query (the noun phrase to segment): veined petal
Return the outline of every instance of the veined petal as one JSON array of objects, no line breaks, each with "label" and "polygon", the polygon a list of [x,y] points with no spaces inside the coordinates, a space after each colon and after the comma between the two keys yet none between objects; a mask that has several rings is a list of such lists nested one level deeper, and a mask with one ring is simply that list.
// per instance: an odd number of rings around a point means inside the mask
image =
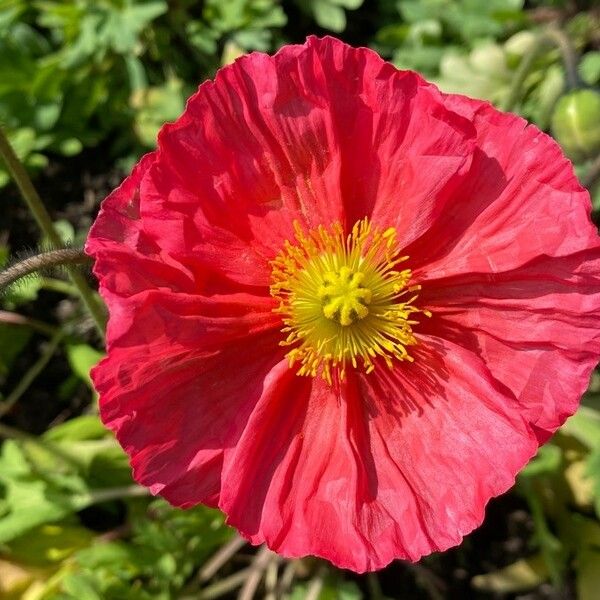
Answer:
[{"label": "veined petal", "polygon": [[266,542],[272,549],[288,556],[321,555],[339,566],[361,572],[381,568],[395,558],[415,560],[428,553],[455,545],[482,521],[487,500],[511,487],[515,474],[535,452],[538,442],[512,394],[483,372],[478,356],[447,341],[426,337],[414,363],[394,370],[347,379],[337,391],[318,379],[299,382],[287,371],[281,370],[277,384],[271,383],[271,393],[262,397],[251,416],[234,452],[227,457],[223,474],[223,489],[219,506],[227,513],[229,522],[254,543]]},{"label": "veined petal", "polygon": [[[200,502],[216,505],[221,487],[221,470],[224,456],[234,448],[247,420],[262,392],[265,377],[282,356],[277,351],[277,337],[272,332],[253,335],[218,345],[208,343],[202,331],[195,332],[201,343],[193,347],[191,328],[185,340],[168,338],[164,333],[154,339],[138,340],[139,333],[121,337],[104,360],[92,370],[92,379],[102,399],[100,413],[103,421],[113,431],[130,458],[135,479],[179,506],[191,506]],[[153,316],[147,309],[140,316]],[[193,319],[185,323],[189,328],[195,323]]]},{"label": "veined petal", "polygon": [[416,259],[414,264],[415,278],[422,281],[466,273],[498,273],[521,266],[541,255],[561,257],[598,245],[597,229],[590,220],[591,206],[588,192],[577,181],[571,163],[565,158],[556,142],[537,128],[516,115],[498,112],[489,104],[458,96],[446,96],[447,107],[470,119],[477,130],[477,149],[468,172],[453,192],[453,200],[444,206],[443,216],[405,251]]},{"label": "veined petal", "polygon": [[560,258],[541,257],[515,270],[495,275],[475,273],[428,282],[422,299],[433,312],[432,320],[423,324],[423,330],[452,340],[465,348],[475,349],[484,360],[491,374],[503,385],[507,386],[520,401],[522,413],[539,429],[538,436],[543,443],[574,411],[587,386],[591,372],[596,365],[600,349],[600,247]]}]

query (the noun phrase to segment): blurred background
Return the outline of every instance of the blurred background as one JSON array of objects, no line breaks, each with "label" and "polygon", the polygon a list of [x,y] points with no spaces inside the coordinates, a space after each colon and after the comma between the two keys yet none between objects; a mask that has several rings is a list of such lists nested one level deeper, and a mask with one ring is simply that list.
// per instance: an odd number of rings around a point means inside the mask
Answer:
[{"label": "blurred background", "polygon": [[[314,600],[494,598],[598,600],[600,589],[600,376],[594,375],[580,409],[520,475],[514,489],[489,504],[485,523],[457,548],[410,564],[398,561],[376,575],[358,576],[314,559],[286,561],[263,549],[250,548],[225,526],[220,513],[202,507],[177,511],[133,483],[124,454],[100,423],[88,372],[102,355],[102,343],[65,273],[50,272],[30,277],[0,297],[0,598],[38,600],[291,598]],[[415,69],[444,89],[492,101],[497,107],[521,114],[557,138],[591,192],[595,209],[600,209],[600,7],[595,1],[543,0],[0,0],[0,123],[35,184],[63,242],[81,247],[102,198],[117,185],[143,153],[153,148],[159,126],[181,114],[186,98],[221,66],[252,50],[272,52],[284,43],[303,42],[308,34],[333,34],[352,44],[371,47],[400,68]],[[50,244],[37,227],[0,160],[0,266]]]}]

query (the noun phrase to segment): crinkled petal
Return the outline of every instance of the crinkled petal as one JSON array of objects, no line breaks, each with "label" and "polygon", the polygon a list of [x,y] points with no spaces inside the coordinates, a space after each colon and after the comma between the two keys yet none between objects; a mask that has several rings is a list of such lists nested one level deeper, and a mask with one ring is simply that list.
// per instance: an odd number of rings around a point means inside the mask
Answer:
[{"label": "crinkled petal", "polygon": [[361,572],[381,568],[395,558],[417,559],[422,555],[455,545],[482,521],[487,500],[512,486],[516,472],[533,456],[538,442],[512,394],[484,371],[480,357],[454,344],[434,337],[423,337],[413,363],[391,371],[383,369],[369,376],[351,376],[337,391],[318,379],[299,379],[283,368],[270,394],[262,397],[251,416],[235,450],[225,461],[220,507],[227,513],[229,522],[254,543],[266,542],[272,549],[288,556],[312,554],[325,557],[336,565]]},{"label": "crinkled petal", "polygon": [[[311,39],[303,46],[286,46],[273,57],[255,52],[220,70],[214,82],[204,83],[188,103],[185,113],[176,123],[164,127],[159,137],[160,154],[147,179],[142,210],[145,226],[157,244],[194,271],[219,270],[243,285],[269,285],[270,261],[286,239],[293,239],[293,221],[311,229],[336,220],[351,223],[370,214],[378,224],[397,218],[398,204],[404,204],[403,217],[435,213],[434,196],[449,193],[455,180],[471,161],[476,133],[468,120],[445,108],[442,95],[414,73],[399,71],[368,49],[354,49],[332,38]],[[401,219],[407,238],[426,227],[417,219]],[[423,177],[422,173],[435,171],[435,177]],[[422,136],[424,126],[430,134]]]},{"label": "crinkled petal", "polygon": [[493,273],[506,271],[523,265],[541,255],[561,257],[597,244],[597,231],[590,221],[591,205],[588,192],[578,183],[572,167],[554,140],[523,119],[512,114],[499,112],[487,103],[471,100],[461,96],[446,96],[446,106],[472,121],[477,131],[477,148],[470,169],[454,192],[452,201],[445,203],[438,219],[422,236],[405,250],[413,259],[411,265],[418,280],[423,281],[472,272]]},{"label": "crinkled petal", "polygon": [[175,291],[194,292],[195,283],[191,274],[169,256],[149,238],[144,229],[140,213],[141,196],[140,189],[142,180],[156,160],[157,154],[153,152],[144,156],[118,188],[111,193],[103,202],[99,213],[91,229],[85,245],[85,252],[94,258],[94,273],[99,281],[101,294],[106,291],[120,297],[127,297],[148,289],[171,289]]},{"label": "crinkled petal", "polygon": [[180,506],[189,506],[201,502],[216,504],[220,489],[220,477],[223,458],[235,445],[248,417],[262,392],[265,377],[281,357],[278,331],[273,329],[272,312],[255,312],[256,304],[245,294],[223,298],[199,298],[154,292],[137,298],[134,318],[127,319],[128,325],[113,342],[108,357],[92,370],[92,378],[101,398],[100,407],[102,420],[111,428],[130,457],[136,480]]},{"label": "crinkled petal", "polygon": [[516,270],[493,275],[475,273],[429,282],[423,289],[422,300],[433,313],[433,317],[422,325],[421,330],[433,332],[476,352],[483,358],[490,373],[519,399],[523,415],[537,427],[540,441],[545,441],[576,409],[600,354],[600,247],[596,247],[562,258],[541,257]]}]

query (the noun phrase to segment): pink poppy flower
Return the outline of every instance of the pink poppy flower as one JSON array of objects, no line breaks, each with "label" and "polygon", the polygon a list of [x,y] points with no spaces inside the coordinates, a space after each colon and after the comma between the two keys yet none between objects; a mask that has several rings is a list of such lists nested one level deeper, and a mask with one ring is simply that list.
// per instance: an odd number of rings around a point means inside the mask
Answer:
[{"label": "pink poppy flower", "polygon": [[355,49],[331,38],[310,38],[304,45],[285,46],[274,57],[255,52],[222,69],[189,100],[183,116],[160,130],[157,150],[145,156],[122,185],[105,200],[86,244],[110,312],[107,357],[93,371],[103,419],[129,454],[135,479],[180,508],[202,503],[220,508],[243,536],[289,557],[316,555],[358,572],[381,568],[395,558],[413,559],[454,546],[482,521],[487,500],[510,489],[518,472],[577,406],[600,353],[600,243],[590,219],[590,200],[554,140],[516,116],[499,112],[486,103],[443,93],[413,72],[399,71],[368,49]]}]

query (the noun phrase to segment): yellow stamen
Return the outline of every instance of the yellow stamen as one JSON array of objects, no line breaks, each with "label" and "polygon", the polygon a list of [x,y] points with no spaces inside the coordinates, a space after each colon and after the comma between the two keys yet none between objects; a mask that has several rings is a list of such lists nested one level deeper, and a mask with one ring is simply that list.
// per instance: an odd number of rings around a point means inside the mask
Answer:
[{"label": "yellow stamen", "polygon": [[328,228],[323,226],[306,233],[295,223],[295,243],[286,242],[282,250],[273,262],[271,295],[280,301],[275,311],[282,315],[284,326],[282,330],[286,337],[280,344],[293,347],[287,354],[291,367],[299,361],[298,375],[321,376],[331,384],[333,374],[343,380],[348,365],[370,372],[375,368],[377,357],[381,357],[388,367],[393,367],[393,359],[413,361],[405,347],[417,344],[411,326],[417,323],[410,317],[415,313],[431,314],[412,305],[421,286],[408,286],[412,274],[410,270],[396,268],[409,258],[400,255],[394,227],[383,231],[372,227],[367,218],[355,223],[350,234],[345,237],[341,223],[336,223]]}]

